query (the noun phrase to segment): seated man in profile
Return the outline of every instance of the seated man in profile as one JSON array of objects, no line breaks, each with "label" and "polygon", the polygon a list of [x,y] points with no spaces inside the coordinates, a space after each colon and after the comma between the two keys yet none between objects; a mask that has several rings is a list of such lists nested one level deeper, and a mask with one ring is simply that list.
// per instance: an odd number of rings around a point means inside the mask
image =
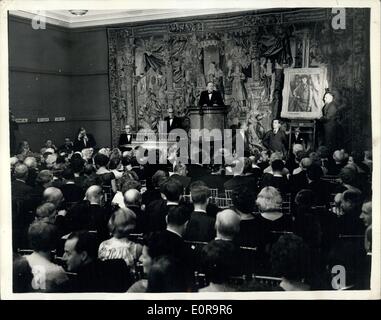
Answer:
[{"label": "seated man in profile", "polygon": [[201,110],[204,107],[220,106],[224,106],[224,103],[221,95],[219,91],[214,90],[214,83],[210,81],[210,82],[207,83],[207,90],[201,92],[200,97],[199,104],[198,104]]},{"label": "seated man in profile", "polygon": [[123,259],[117,259],[101,261],[98,257],[99,240],[94,233],[87,231],[79,231],[70,234],[64,245],[65,254],[63,258],[69,272],[76,273],[76,276],[70,280],[67,286],[63,288],[63,292],[125,292],[130,286],[132,281],[130,269]]}]

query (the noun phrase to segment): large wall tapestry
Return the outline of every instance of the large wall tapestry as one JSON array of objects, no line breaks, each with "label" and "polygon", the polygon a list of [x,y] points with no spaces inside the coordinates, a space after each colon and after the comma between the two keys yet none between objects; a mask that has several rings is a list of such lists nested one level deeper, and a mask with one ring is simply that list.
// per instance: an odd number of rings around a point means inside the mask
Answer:
[{"label": "large wall tapestry", "polygon": [[[117,141],[121,129],[128,122],[137,130],[142,128],[157,130],[158,121],[164,118],[168,107],[172,106],[179,117],[186,117],[189,106],[197,106],[200,92],[205,89],[206,83],[211,80],[222,94],[228,108],[228,125],[235,125],[242,121],[248,124],[252,146],[259,146],[264,132],[270,128],[271,120],[281,114],[284,70],[288,68],[326,68],[328,85],[340,92],[340,121],[345,131],[350,133],[346,147],[350,149],[355,145],[364,145],[364,135],[371,137],[371,132],[365,132],[367,126],[357,124],[370,122],[369,77],[369,22],[368,11],[364,9],[346,9],[346,29],[334,31],[331,26],[332,12],[328,9],[302,9],[294,11],[250,12],[209,17],[180,19],[163,22],[153,22],[142,25],[127,25],[122,28],[108,28],[109,54],[109,70],[113,142]],[[363,108],[365,112],[353,112],[354,108]],[[358,138],[352,138],[354,133]]]}]

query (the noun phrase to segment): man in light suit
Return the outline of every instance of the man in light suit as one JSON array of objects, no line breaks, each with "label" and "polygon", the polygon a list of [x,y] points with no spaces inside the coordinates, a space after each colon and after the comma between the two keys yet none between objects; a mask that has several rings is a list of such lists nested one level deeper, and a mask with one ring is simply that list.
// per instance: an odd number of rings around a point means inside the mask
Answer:
[{"label": "man in light suit", "polygon": [[224,106],[224,103],[220,93],[218,91],[214,90],[214,86],[213,82],[208,82],[207,85],[207,90],[201,92],[200,97],[199,103],[199,107],[202,109],[204,107],[220,106]]}]

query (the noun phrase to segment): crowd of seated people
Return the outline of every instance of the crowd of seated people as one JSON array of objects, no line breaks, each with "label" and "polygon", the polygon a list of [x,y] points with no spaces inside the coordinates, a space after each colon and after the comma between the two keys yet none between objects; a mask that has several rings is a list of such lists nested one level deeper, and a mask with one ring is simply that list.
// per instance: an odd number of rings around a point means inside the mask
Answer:
[{"label": "crowd of seated people", "polygon": [[[294,145],[288,158],[277,152],[259,151],[235,159],[229,164],[186,164],[177,159],[167,164],[140,164],[133,150],[124,151],[106,148],[97,149],[75,146],[68,139],[58,148],[48,139],[39,152],[32,152],[27,141],[23,141],[17,154],[11,157],[12,227],[14,262],[14,292],[207,292],[315,290],[332,290],[333,267],[342,265],[348,272],[344,288],[367,289],[370,284],[370,264],[372,244],[371,153],[337,150],[331,154],[323,145],[314,152],[308,152],[300,145]],[[218,150],[224,155],[229,150]]]}]

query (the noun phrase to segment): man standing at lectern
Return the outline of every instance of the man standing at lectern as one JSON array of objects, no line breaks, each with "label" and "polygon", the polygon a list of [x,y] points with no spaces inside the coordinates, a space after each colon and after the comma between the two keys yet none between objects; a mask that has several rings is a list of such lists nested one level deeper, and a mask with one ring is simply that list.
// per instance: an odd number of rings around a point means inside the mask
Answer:
[{"label": "man standing at lectern", "polygon": [[201,92],[199,103],[200,110],[204,107],[220,106],[224,106],[224,103],[222,98],[220,92],[214,90],[214,83],[210,81],[207,84],[207,90]]}]

